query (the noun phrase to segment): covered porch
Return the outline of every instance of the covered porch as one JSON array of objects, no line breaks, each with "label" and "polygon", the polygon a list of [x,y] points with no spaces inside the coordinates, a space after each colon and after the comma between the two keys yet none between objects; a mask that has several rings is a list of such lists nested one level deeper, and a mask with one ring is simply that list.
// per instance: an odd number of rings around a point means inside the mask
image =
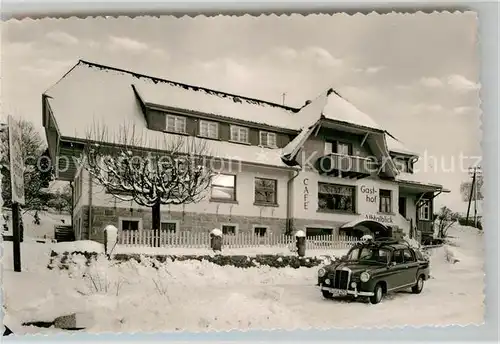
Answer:
[{"label": "covered porch", "polygon": [[359,239],[364,235],[371,235],[374,239],[392,237],[393,235],[393,228],[384,224],[373,219],[368,219],[365,217],[361,217],[357,219],[344,224],[345,225],[340,226],[339,231],[340,235],[346,235],[358,238]]}]

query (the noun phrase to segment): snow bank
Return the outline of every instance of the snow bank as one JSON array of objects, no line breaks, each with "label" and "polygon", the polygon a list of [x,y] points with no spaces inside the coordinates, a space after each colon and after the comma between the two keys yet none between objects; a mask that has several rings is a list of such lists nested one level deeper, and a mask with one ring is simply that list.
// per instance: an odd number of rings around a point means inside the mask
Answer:
[{"label": "snow bank", "polygon": [[[217,254],[226,255],[245,255],[249,256],[264,255],[274,255],[295,256],[297,252],[291,251],[289,247],[268,246],[241,248],[226,248],[222,247],[222,251],[217,253],[209,248],[192,248],[158,247],[131,247],[123,245],[117,245],[113,252],[116,254],[120,253],[125,254],[163,255],[213,255]],[[317,257],[326,256],[339,257],[347,253],[348,249],[317,249],[313,250],[306,250],[306,257]]]},{"label": "snow bank", "polygon": [[[405,292],[392,294],[375,307],[359,302],[326,301],[322,298],[316,286],[317,268],[272,268],[264,266],[242,269],[229,266],[220,266],[204,261],[179,261],[162,264],[151,258],[117,263],[100,256],[87,267],[83,256],[73,256],[75,263],[66,271],[41,269],[48,261],[51,244],[22,244],[22,253],[28,268],[22,273],[4,272],[4,303],[7,314],[18,321],[45,320],[70,312],[89,312],[96,320],[89,332],[111,331],[116,332],[183,331],[271,329],[321,328],[362,326],[447,325],[463,325],[483,323],[484,303],[483,241],[481,233],[467,228],[450,228],[451,241],[449,245],[429,250],[431,257],[431,275],[420,296]],[[454,264],[447,262],[445,255],[446,249],[462,259]]]}]

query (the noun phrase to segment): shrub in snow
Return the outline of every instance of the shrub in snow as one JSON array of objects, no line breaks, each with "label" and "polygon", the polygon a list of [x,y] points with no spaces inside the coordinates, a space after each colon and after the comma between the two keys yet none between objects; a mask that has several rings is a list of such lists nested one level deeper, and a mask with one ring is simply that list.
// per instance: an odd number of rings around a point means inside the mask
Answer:
[{"label": "shrub in snow", "polygon": [[[112,264],[118,264],[121,262],[129,262],[134,261],[142,265],[154,268],[158,270],[165,264],[175,261],[188,261],[192,260],[205,261],[221,266],[232,266],[240,268],[254,268],[257,266],[265,266],[277,268],[281,268],[290,267],[294,268],[305,267],[316,267],[324,263],[322,258],[303,258],[295,256],[273,255],[258,255],[254,257],[250,257],[245,255],[182,255],[178,256],[172,255],[162,255],[148,256],[136,254],[116,254],[113,258]],[[72,259],[73,255],[67,253],[61,254],[54,253],[48,269],[63,269],[68,270],[73,265],[78,264]],[[79,253],[86,258],[86,265],[88,266],[94,261],[105,256],[94,253]]]}]

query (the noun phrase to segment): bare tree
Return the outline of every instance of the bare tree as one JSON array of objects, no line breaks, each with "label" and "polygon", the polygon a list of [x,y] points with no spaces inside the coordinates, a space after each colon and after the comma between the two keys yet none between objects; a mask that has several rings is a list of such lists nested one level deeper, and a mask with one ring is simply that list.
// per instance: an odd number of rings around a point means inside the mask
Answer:
[{"label": "bare tree", "polygon": [[52,194],[53,196],[51,200],[49,201],[48,206],[56,210],[60,213],[65,212],[70,213],[72,209],[72,191],[70,185],[66,185],[64,188],[57,190]]},{"label": "bare tree", "polygon": [[438,213],[434,215],[434,220],[438,230],[438,238],[446,238],[448,230],[453,224],[457,222],[459,218],[459,214],[451,211],[448,207],[444,206],[440,208]]},{"label": "bare tree", "polygon": [[[46,146],[32,122],[22,119],[18,121],[21,129],[21,138],[23,149],[23,159],[25,167],[24,175],[25,197],[25,203],[23,207],[25,212],[30,210],[41,211],[48,209],[48,203],[53,197],[46,189],[53,178],[53,171],[50,165]],[[1,158],[2,177],[2,196],[4,203],[4,207],[11,208],[11,184],[9,166],[10,164],[8,127],[1,132],[1,149],[4,153]]]},{"label": "bare tree", "polygon": [[472,185],[472,181],[465,181],[461,183],[460,188],[461,195],[464,202],[468,202],[470,200],[474,201],[475,199],[476,201],[476,196],[477,194],[477,199],[478,201],[483,200],[484,197],[482,192],[483,186],[483,176],[481,175],[476,175],[476,179],[475,186],[476,190],[472,190],[472,192],[471,193]]},{"label": "bare tree", "polygon": [[133,201],[139,205],[152,208],[152,224],[157,240],[161,224],[161,205],[176,205],[200,202],[205,196],[205,190],[209,188],[213,172],[207,161],[208,153],[206,142],[194,137],[163,134],[161,139],[150,140],[133,126],[129,128],[123,126],[117,130],[117,134],[110,133],[106,127],[96,127],[88,133],[84,153],[84,167],[97,182],[118,199],[125,201]]}]

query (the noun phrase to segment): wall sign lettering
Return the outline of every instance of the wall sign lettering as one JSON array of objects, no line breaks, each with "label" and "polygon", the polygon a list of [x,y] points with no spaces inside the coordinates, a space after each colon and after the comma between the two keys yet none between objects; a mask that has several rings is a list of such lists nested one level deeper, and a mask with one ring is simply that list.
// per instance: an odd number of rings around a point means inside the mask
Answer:
[{"label": "wall sign lettering", "polygon": [[303,182],[304,186],[303,196],[304,204],[304,209],[306,210],[308,209],[309,199],[308,181],[309,180],[308,178],[304,178]]},{"label": "wall sign lettering", "polygon": [[368,187],[364,185],[363,184],[360,188],[361,193],[366,195],[365,196],[366,202],[375,203],[377,202],[377,191],[375,187]]},{"label": "wall sign lettering", "polygon": [[385,224],[391,224],[393,223],[393,219],[391,216],[385,215],[380,215],[366,214],[365,217],[368,220],[370,220]]}]

